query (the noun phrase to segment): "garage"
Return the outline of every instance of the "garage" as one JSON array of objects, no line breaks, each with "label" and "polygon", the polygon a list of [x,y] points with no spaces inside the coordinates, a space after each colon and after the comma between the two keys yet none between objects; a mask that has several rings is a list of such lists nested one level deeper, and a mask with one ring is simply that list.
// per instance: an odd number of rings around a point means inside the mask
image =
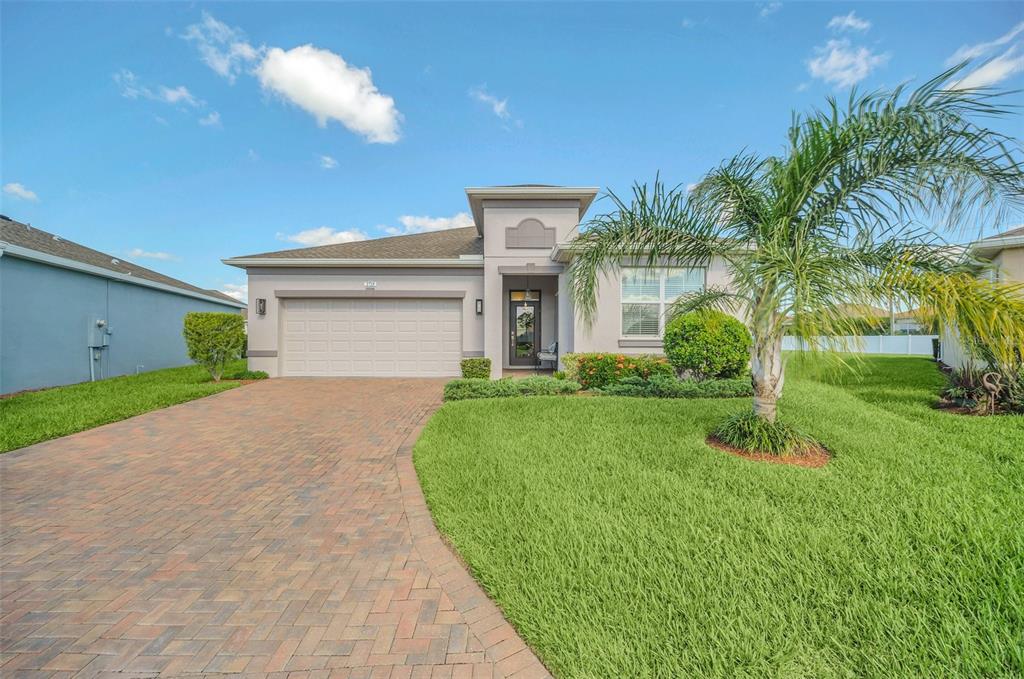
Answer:
[{"label": "garage", "polygon": [[340,298],[336,299],[282,299],[281,342],[282,347],[281,374],[285,376],[340,376],[419,377],[458,376],[462,354],[462,298]]}]

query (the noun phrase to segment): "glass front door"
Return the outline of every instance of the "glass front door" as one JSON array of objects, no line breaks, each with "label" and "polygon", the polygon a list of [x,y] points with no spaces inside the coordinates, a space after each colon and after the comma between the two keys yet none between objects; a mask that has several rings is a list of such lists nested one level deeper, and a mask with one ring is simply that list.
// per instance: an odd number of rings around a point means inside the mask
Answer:
[{"label": "glass front door", "polygon": [[509,321],[510,335],[509,358],[509,364],[515,366],[532,366],[536,364],[536,356],[540,339],[540,307],[539,292],[531,291],[511,291],[509,299],[510,316]]}]

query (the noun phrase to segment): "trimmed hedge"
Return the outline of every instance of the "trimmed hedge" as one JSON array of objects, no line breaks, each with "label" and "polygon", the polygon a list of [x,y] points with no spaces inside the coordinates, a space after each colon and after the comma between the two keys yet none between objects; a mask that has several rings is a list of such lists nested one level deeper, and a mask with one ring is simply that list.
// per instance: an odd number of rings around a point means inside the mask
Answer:
[{"label": "trimmed hedge", "polygon": [[190,312],[185,315],[183,325],[183,334],[190,359],[207,369],[214,381],[219,381],[228,363],[241,357],[246,340],[243,317],[238,313],[214,312]]},{"label": "trimmed hedge", "polygon": [[699,380],[714,378],[729,378],[739,376],[746,368],[750,358],[751,337],[749,331],[739,320],[720,311],[705,309],[676,316],[665,325],[663,347],[666,356],[679,375],[688,374]]},{"label": "trimmed hedge", "polygon": [[489,379],[491,374],[491,359],[482,357],[470,358],[462,359],[460,363],[462,378],[476,378]]},{"label": "trimmed hedge", "polygon": [[672,376],[674,372],[672,367],[664,357],[649,355],[634,355],[599,353],[582,353],[574,355],[574,370],[572,374],[566,367],[567,378],[577,381],[586,389],[600,389],[607,385],[631,377],[646,379],[659,375]]},{"label": "trimmed hedge", "polygon": [[444,386],[444,401],[450,401],[489,398],[570,394],[580,391],[581,384],[567,380],[560,380],[549,377],[536,376],[519,379],[507,378],[494,380],[475,378],[466,378],[454,380]]},{"label": "trimmed hedge", "polygon": [[704,381],[680,380],[673,376],[657,375],[648,380],[636,377],[630,377],[609,385],[599,391],[602,395],[659,398],[725,398],[748,397],[753,395],[752,383],[749,376]]}]

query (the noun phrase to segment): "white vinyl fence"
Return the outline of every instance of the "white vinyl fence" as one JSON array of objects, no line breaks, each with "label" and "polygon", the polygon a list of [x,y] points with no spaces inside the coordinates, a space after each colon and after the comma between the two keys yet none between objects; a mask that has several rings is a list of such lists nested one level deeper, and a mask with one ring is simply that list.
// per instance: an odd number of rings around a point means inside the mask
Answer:
[{"label": "white vinyl fence", "polygon": [[[921,356],[932,356],[932,341],[937,335],[876,335],[872,336],[857,336],[821,337],[815,339],[819,348],[854,353],[877,354],[891,354]],[[790,351],[808,348],[809,344],[792,336],[785,336],[783,340],[782,350]]]}]

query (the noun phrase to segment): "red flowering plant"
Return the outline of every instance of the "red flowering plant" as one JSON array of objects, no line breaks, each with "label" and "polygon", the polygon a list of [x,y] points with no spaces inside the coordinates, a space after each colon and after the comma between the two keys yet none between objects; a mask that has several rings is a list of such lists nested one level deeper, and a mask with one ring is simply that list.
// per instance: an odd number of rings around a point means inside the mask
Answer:
[{"label": "red flowering plant", "polygon": [[628,377],[639,377],[646,379],[656,375],[674,375],[674,370],[664,357],[649,355],[634,355],[595,353],[581,353],[577,355],[577,381],[586,389],[598,389],[617,382]]}]

